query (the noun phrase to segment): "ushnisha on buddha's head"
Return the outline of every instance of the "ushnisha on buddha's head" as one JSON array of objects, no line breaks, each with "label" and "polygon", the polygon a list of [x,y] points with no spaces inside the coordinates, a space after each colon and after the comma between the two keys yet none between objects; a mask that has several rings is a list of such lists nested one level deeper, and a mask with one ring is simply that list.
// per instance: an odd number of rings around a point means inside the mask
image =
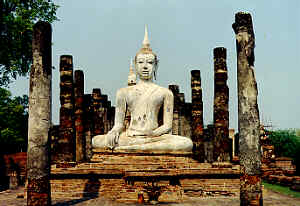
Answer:
[{"label": "ushnisha on buddha's head", "polygon": [[145,27],[145,34],[143,43],[142,47],[135,57],[135,61],[134,61],[137,74],[141,80],[148,80],[152,81],[153,77],[156,78],[156,74],[158,66],[158,60],[156,54],[152,52],[152,50],[150,47],[150,45],[148,37],[147,27]]}]

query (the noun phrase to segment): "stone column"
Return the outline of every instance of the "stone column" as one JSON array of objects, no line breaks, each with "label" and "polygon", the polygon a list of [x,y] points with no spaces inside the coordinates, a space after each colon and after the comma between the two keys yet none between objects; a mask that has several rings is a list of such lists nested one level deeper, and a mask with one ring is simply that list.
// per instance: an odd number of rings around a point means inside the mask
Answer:
[{"label": "stone column", "polygon": [[30,206],[37,205],[42,206],[47,205],[51,205],[50,172],[50,141],[49,132],[51,121],[51,99],[52,57],[52,51],[51,47],[52,41],[52,33],[51,24],[44,22],[39,22],[34,25],[33,32],[32,50],[33,54],[33,63],[30,72],[29,110],[28,146],[27,157],[27,205]]},{"label": "stone column", "polygon": [[195,158],[202,162],[204,162],[204,152],[203,131],[203,109],[202,92],[201,83],[200,70],[192,70],[191,73],[191,80],[192,100],[192,138],[194,145],[193,151]]},{"label": "stone column", "polygon": [[182,136],[186,136],[185,131],[185,123],[184,112],[185,98],[184,93],[178,93],[179,105],[179,135]]},{"label": "stone column", "polygon": [[85,142],[84,135],[83,114],[83,108],[84,88],[84,74],[82,70],[76,70],[75,73],[74,91],[75,101],[75,120],[76,140],[76,162],[80,162],[84,161],[85,157]]},{"label": "stone column", "polygon": [[97,135],[104,134],[104,125],[102,113],[102,107],[103,107],[101,99],[101,90],[98,88],[94,88],[92,94],[93,113],[93,124],[94,122],[93,136]]},{"label": "stone column", "polygon": [[226,48],[219,47],[214,49],[213,54],[214,52],[214,127],[215,131],[214,142],[214,153],[213,155],[214,161],[223,162],[229,162],[231,155],[231,142],[229,138],[229,111],[228,107],[229,97],[229,89],[227,85],[227,78],[228,80],[226,61]]},{"label": "stone column", "polygon": [[107,95],[102,95],[102,100],[103,108],[102,112],[103,116],[104,132],[105,135],[108,131],[109,131],[107,122],[108,120],[108,111],[107,107],[108,97]]},{"label": "stone column", "polygon": [[192,130],[191,126],[192,122],[192,104],[188,102],[189,103],[185,102],[183,106],[182,113],[183,121],[181,123],[183,130],[182,134],[187,137],[192,138]]},{"label": "stone column", "polygon": [[73,60],[71,55],[62,55],[60,58],[60,101],[61,105],[60,110],[60,137],[58,155],[60,161],[75,161],[75,139],[74,116],[74,99],[73,76]]},{"label": "stone column", "polygon": [[55,161],[55,159],[56,161],[58,157],[58,153],[57,150],[58,152],[59,140],[59,125],[52,125],[52,127],[50,129],[50,133],[49,133],[51,141],[50,140],[51,144],[51,162]]},{"label": "stone column", "polygon": [[113,128],[114,124],[115,110],[115,106],[112,106],[110,110],[111,110],[110,113],[111,114],[110,125],[111,126],[110,130]]},{"label": "stone column", "polygon": [[207,126],[206,130],[205,128],[203,133],[204,139],[204,153],[205,155],[204,162],[212,163],[214,161],[213,158],[214,147],[213,140],[215,135],[214,134],[214,125],[207,125]]},{"label": "stone column", "polygon": [[241,169],[240,205],[263,205],[262,188],[260,173],[261,165],[261,155],[259,138],[260,134],[260,127],[259,112],[257,102],[257,96],[258,94],[254,71],[254,56],[255,38],[253,29],[252,18],[249,13],[240,12],[235,15],[235,21],[232,26],[236,36],[237,62],[238,99],[238,118],[239,140],[239,153]]},{"label": "stone column", "polygon": [[173,115],[172,130],[172,134],[175,135],[179,135],[180,131],[179,119],[180,119],[179,109],[180,99],[178,95],[179,95],[179,86],[177,85],[169,85],[169,89],[172,91],[174,98],[174,104]]},{"label": "stone column", "polygon": [[92,119],[93,119],[92,97],[92,95],[90,94],[84,94],[83,106],[84,112],[83,118],[84,122],[84,128],[85,146],[85,158],[88,162],[92,157],[93,153],[92,152],[92,132],[93,128],[94,128]]},{"label": "stone column", "polygon": [[108,101],[107,104],[107,125],[108,131],[112,128],[111,123],[112,116],[111,115],[112,112],[111,107],[111,101]]}]

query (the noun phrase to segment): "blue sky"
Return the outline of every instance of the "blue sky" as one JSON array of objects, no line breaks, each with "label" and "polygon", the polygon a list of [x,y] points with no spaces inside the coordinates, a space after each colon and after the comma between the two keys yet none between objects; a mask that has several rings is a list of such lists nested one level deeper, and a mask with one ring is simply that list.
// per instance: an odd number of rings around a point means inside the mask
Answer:
[{"label": "blue sky", "polygon": [[[85,93],[91,93],[93,88],[101,88],[102,94],[107,94],[114,105],[116,89],[127,86],[130,58],[134,57],[141,46],[144,34],[144,24],[148,25],[149,37],[152,49],[158,56],[160,61],[156,83],[166,87],[170,84],[179,84],[181,92],[185,93],[186,101],[191,101],[190,78],[190,71],[194,69],[201,69],[204,109],[204,124],[213,123],[213,48],[221,46],[227,48],[228,85],[230,90],[230,99],[229,103],[230,115],[230,127],[237,129],[237,96],[235,36],[231,26],[234,21],[235,12],[244,11],[251,12],[256,40],[255,57],[255,71],[259,92],[258,101],[261,119],[264,124],[272,124],[274,129],[287,128],[300,128],[300,88],[299,84],[300,76],[300,0],[277,0],[267,1],[255,0],[243,1],[237,0],[223,1],[217,0],[207,1],[191,0],[187,1],[171,0],[154,0],[150,1],[142,0],[123,0],[105,1],[93,0],[85,1],[55,0],[60,6],[57,14],[60,20],[52,25],[53,29],[53,64],[56,68],[53,72],[53,122],[58,125],[59,105],[59,59],[60,55],[68,54],[73,55],[75,69],[83,69],[85,76]],[[13,95],[28,94],[28,78],[19,78],[15,83],[10,85]]]}]

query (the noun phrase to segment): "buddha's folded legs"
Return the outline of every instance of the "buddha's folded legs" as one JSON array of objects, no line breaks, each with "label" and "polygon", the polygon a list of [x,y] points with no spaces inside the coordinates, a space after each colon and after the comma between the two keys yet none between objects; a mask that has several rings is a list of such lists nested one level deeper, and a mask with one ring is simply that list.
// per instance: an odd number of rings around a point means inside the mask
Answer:
[{"label": "buddha's folded legs", "polygon": [[[189,138],[185,137],[167,134],[161,135],[163,136],[153,137],[146,137],[142,136],[128,137],[123,133],[120,135],[119,142],[114,149],[115,151],[120,150],[131,150],[154,151],[192,151],[193,145],[192,141]],[[93,138],[93,142],[92,143],[94,148],[106,148],[110,145],[106,137],[106,135],[98,135]]]},{"label": "buddha's folded legs", "polygon": [[189,138],[185,137],[167,134],[164,134],[164,135],[157,137],[144,138],[145,142],[142,144],[136,144],[122,145],[120,144],[119,146],[115,148],[116,152],[118,150],[132,150],[153,151],[192,151],[193,145],[192,141]]}]

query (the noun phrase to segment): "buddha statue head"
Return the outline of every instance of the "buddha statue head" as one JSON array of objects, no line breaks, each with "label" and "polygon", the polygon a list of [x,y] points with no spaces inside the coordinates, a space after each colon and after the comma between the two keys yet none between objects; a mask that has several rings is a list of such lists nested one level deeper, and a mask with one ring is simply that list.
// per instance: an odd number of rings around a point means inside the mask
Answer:
[{"label": "buddha statue head", "polygon": [[135,57],[135,61],[134,61],[137,74],[141,80],[152,80],[154,75],[154,77],[155,79],[158,66],[158,59],[156,54],[152,52],[152,50],[150,47],[150,43],[148,37],[147,27],[145,27],[145,34],[143,42],[142,47],[136,55]]}]

